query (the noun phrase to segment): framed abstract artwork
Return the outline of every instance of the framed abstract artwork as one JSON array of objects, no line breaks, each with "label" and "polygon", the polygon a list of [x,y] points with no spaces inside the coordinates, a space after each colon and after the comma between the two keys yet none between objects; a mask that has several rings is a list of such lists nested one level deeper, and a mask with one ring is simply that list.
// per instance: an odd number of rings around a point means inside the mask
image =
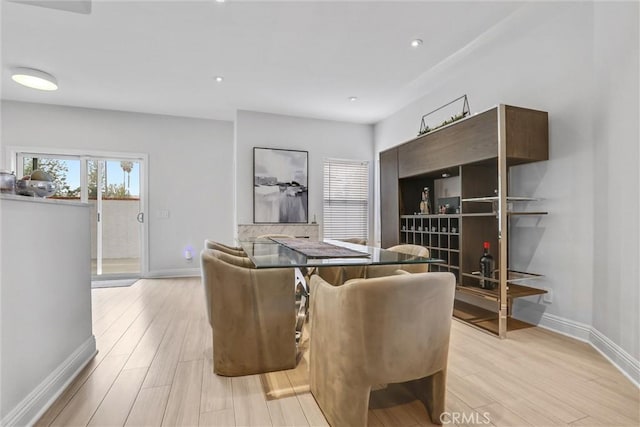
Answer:
[{"label": "framed abstract artwork", "polygon": [[254,223],[308,223],[308,152],[304,151],[253,147],[254,165],[253,171],[254,177]]}]

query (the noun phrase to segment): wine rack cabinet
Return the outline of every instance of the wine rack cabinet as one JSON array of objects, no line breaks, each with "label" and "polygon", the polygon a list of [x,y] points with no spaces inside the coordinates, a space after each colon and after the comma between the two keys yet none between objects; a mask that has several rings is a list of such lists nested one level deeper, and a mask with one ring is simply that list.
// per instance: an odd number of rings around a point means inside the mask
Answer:
[{"label": "wine rack cabinet", "polygon": [[[548,159],[548,116],[546,112],[504,105],[499,106],[463,119],[380,153],[381,223],[381,243],[384,248],[403,243],[420,245],[429,249],[431,256],[442,259],[444,263],[432,265],[430,271],[448,271],[455,275],[457,284],[454,317],[505,339],[508,330],[530,326],[511,317],[513,299],[546,293],[534,284],[541,274],[510,270],[508,245],[519,245],[510,241],[509,230],[515,217],[526,215],[546,215],[546,212],[529,209],[531,198],[511,196],[508,187],[510,169],[514,166]],[[460,196],[460,205],[456,214],[418,214],[423,188],[445,185],[439,180],[454,177],[459,188],[451,190],[443,197]],[[480,288],[479,263],[483,241],[489,241],[495,262],[494,277],[487,279],[498,285],[493,289]],[[436,207],[435,191],[430,191],[430,206]]]},{"label": "wine rack cabinet", "polygon": [[459,283],[460,279],[460,215],[403,215],[401,218],[401,243],[419,245],[428,248],[431,257],[442,259],[444,262],[430,265],[430,271],[441,271],[453,273],[456,277],[456,282]]}]

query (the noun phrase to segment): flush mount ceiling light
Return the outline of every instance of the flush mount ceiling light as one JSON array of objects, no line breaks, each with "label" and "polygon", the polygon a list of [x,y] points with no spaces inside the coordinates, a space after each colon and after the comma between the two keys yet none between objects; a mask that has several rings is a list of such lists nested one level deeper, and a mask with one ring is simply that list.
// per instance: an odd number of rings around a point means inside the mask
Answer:
[{"label": "flush mount ceiling light", "polygon": [[215,79],[216,82],[221,83],[224,79],[224,77],[222,76],[216,76]]},{"label": "flush mount ceiling light", "polygon": [[11,70],[12,72],[12,79],[16,82],[24,86],[35,89],[47,91],[54,91],[58,89],[57,81],[55,77],[45,72],[29,68],[19,67]]},{"label": "flush mount ceiling light", "polygon": [[423,43],[424,42],[420,39],[415,39],[411,41],[410,45],[414,48],[420,47]]},{"label": "flush mount ceiling light", "polygon": [[355,102],[358,98],[356,96],[352,96],[347,99],[351,102]]}]

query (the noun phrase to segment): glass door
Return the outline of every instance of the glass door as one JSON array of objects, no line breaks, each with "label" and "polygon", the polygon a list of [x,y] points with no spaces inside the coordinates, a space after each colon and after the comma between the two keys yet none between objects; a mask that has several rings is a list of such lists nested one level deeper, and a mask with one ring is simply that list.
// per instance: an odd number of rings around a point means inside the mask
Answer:
[{"label": "glass door", "polygon": [[146,227],[144,223],[145,165],[147,156],[143,154],[82,153],[74,150],[51,150],[54,152],[45,152],[38,150],[16,150],[11,152],[16,161],[15,168],[18,178],[31,175],[34,170],[44,171],[56,183],[56,192],[48,198],[85,202],[91,206],[91,271],[93,280],[135,278],[146,273]]},{"label": "glass door", "polygon": [[86,162],[87,199],[92,210],[92,275],[94,279],[107,278],[139,277],[141,273],[141,247],[144,218],[141,195],[141,161],[133,159],[104,159],[88,158]]}]

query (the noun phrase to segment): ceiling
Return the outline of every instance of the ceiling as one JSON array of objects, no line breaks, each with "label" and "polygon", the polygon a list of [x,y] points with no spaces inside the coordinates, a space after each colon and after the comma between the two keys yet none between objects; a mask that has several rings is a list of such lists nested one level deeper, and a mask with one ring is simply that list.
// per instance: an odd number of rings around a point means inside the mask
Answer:
[{"label": "ceiling", "polygon": [[[512,2],[338,2],[316,1],[277,2],[228,0],[222,4],[214,0],[188,1],[131,1],[93,0],[89,15],[2,0],[2,99],[41,103],[228,120],[233,120],[238,109],[362,123],[375,123],[428,92],[435,84],[429,72],[515,13],[524,3]],[[10,79],[9,69],[20,66],[40,69],[58,77],[59,91],[43,92],[19,86]],[[425,41],[419,49],[411,48],[410,43],[415,37]],[[222,83],[214,81],[217,75],[225,76]]]}]

